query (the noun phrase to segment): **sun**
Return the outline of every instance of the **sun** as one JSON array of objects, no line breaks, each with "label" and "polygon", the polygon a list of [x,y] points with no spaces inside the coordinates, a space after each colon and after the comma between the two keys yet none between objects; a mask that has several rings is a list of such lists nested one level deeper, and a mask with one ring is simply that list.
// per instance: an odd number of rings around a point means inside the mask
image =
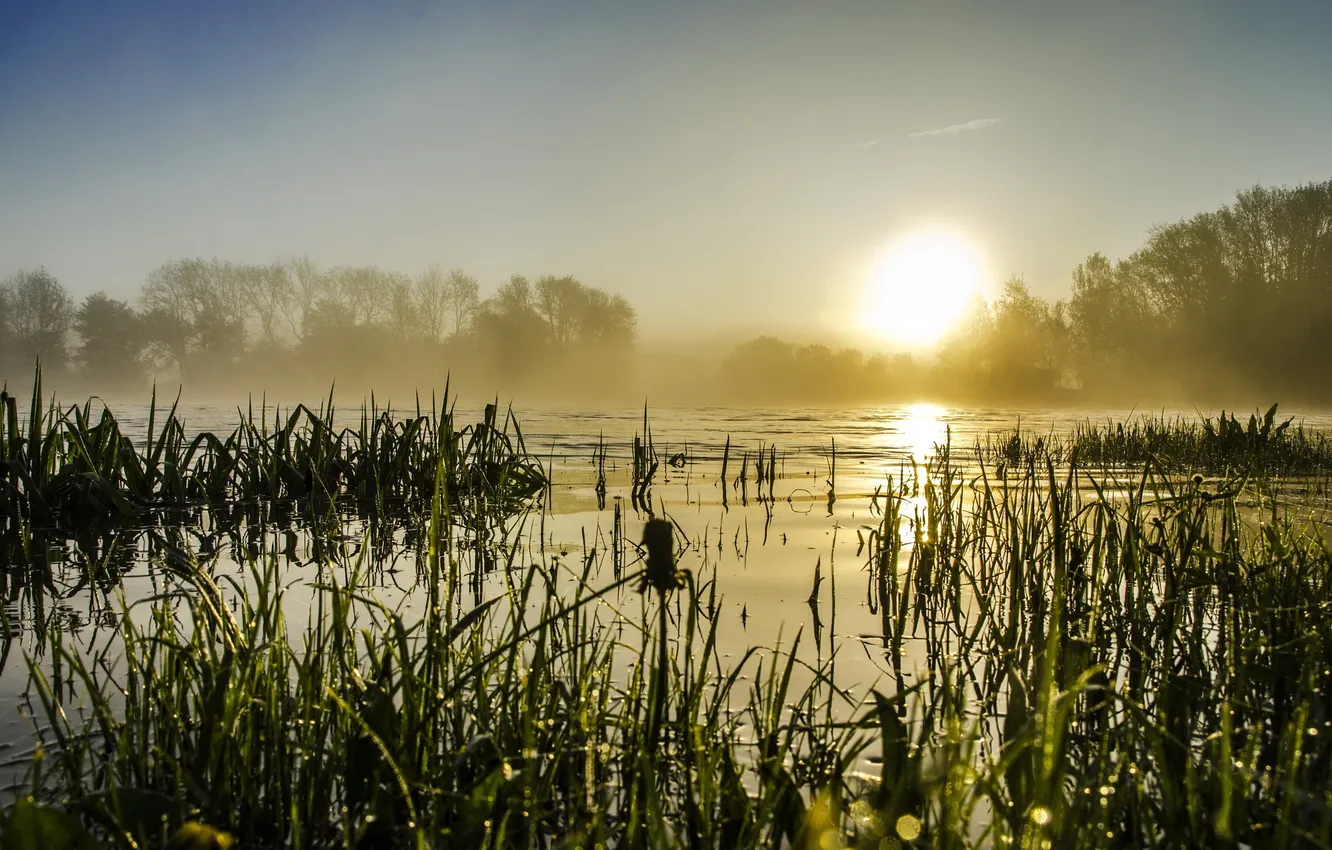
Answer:
[{"label": "sun", "polygon": [[979,252],[965,236],[949,229],[915,231],[904,234],[892,242],[877,256],[870,270],[868,290],[862,315],[865,330],[899,345],[920,348],[935,345],[960,321],[975,296],[982,291],[986,278],[985,266]]}]

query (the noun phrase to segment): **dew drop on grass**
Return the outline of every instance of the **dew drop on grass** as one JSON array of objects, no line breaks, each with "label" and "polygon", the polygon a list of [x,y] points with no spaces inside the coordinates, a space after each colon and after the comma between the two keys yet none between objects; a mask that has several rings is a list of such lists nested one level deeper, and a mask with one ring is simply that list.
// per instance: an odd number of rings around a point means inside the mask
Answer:
[{"label": "dew drop on grass", "polygon": [[921,823],[914,815],[907,814],[900,816],[895,825],[897,834],[903,839],[907,841],[912,841],[921,834]]}]

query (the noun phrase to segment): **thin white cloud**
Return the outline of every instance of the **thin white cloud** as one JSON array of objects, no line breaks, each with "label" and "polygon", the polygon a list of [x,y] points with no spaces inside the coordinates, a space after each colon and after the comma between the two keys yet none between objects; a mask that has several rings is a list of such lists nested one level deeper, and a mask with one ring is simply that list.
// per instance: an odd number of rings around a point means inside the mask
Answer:
[{"label": "thin white cloud", "polygon": [[986,129],[997,125],[1002,122],[1000,118],[980,118],[963,123],[951,125],[939,128],[909,133],[907,138],[915,138],[941,136]]},{"label": "thin white cloud", "polygon": [[877,138],[850,144],[844,146],[844,150],[855,150],[868,149],[879,145],[883,140]]}]

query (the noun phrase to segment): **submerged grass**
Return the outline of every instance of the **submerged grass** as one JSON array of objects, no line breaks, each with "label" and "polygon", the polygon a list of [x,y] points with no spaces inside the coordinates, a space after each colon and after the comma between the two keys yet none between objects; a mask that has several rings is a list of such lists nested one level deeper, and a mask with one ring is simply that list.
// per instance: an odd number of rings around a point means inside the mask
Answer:
[{"label": "submerged grass", "polygon": [[48,662],[29,662],[41,720],[25,801],[7,810],[9,833],[37,819],[112,846],[158,846],[182,823],[195,819],[232,833],[242,846],[689,847],[1325,847],[1332,843],[1332,553],[1319,530],[1294,513],[1246,516],[1233,481],[1182,480],[1153,460],[1129,474],[1028,453],[1012,458],[961,458],[942,446],[917,487],[887,484],[866,546],[867,602],[880,617],[881,682],[839,682],[830,660],[810,668],[793,647],[749,650],[733,660],[718,650],[718,581],[684,571],[699,547],[666,518],[651,521],[643,549],[604,583],[596,559],[525,564],[502,545],[490,558],[505,563],[503,591],[471,604],[457,591],[459,550],[497,544],[454,520],[447,476],[435,475],[422,586],[427,613],[414,619],[374,598],[357,569],[343,582],[323,571],[307,622],[289,623],[276,557],[255,558],[247,585],[227,586],[196,563],[164,564],[177,583],[165,596],[122,606],[116,638],[89,651],[50,628]]}]

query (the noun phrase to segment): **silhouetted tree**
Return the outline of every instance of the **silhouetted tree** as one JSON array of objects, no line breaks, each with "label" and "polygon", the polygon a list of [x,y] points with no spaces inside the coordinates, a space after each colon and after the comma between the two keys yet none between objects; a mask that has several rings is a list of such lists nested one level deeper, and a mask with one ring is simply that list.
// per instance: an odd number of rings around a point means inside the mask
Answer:
[{"label": "silhouetted tree", "polygon": [[187,259],[164,265],[151,272],[141,295],[144,311],[144,322],[150,346],[160,358],[175,364],[183,378],[193,376],[196,365],[203,366],[205,372],[218,372],[232,366],[244,351],[245,296],[241,280],[232,266],[215,260]]},{"label": "silhouetted tree", "polygon": [[577,333],[581,303],[584,299],[581,284],[572,277],[543,276],[537,280],[534,292],[534,307],[546,324],[548,338],[555,346],[562,346],[572,342]]},{"label": "silhouetted tree", "polygon": [[509,376],[515,376],[531,370],[534,365],[545,364],[549,351],[546,324],[536,310],[532,287],[524,276],[513,276],[510,280],[500,286],[494,295],[480,306],[476,318],[478,341],[482,350],[502,373]]},{"label": "silhouetted tree", "polygon": [[4,308],[6,335],[9,339],[7,356],[11,360],[27,361],[29,369],[35,360],[40,359],[45,366],[59,368],[64,366],[67,360],[67,340],[73,315],[72,300],[60,282],[43,267],[33,271],[23,270],[0,284]]},{"label": "silhouetted tree", "polygon": [[545,323],[547,339],[557,349],[578,345],[624,346],[632,343],[636,321],[632,308],[625,299],[584,285],[572,277],[543,276],[537,282],[532,294],[532,307]]},{"label": "silhouetted tree", "polygon": [[85,298],[75,313],[74,328],[80,340],[77,360],[83,374],[94,383],[94,387],[99,391],[137,386],[144,382],[143,361],[145,333],[140,318],[127,302],[111,298],[104,292],[97,292]]},{"label": "silhouetted tree", "polygon": [[237,276],[249,311],[259,323],[260,341],[270,346],[278,345],[282,334],[283,317],[289,313],[291,303],[295,295],[295,288],[287,267],[278,262],[266,265],[237,266],[234,272]]},{"label": "silhouetted tree", "polygon": [[980,296],[975,296],[962,319],[946,336],[940,346],[937,356],[939,371],[954,385],[965,386],[968,391],[973,391],[985,382],[976,377],[982,375],[988,376],[993,368],[990,341],[993,335],[994,322],[992,306]]},{"label": "silhouetted tree", "polygon": [[424,332],[418,305],[415,299],[411,279],[405,275],[397,273],[384,273],[385,287],[387,291],[388,305],[386,320],[387,328],[400,340],[418,339]]},{"label": "silhouetted tree", "polygon": [[632,345],[636,331],[636,315],[631,305],[623,296],[608,293],[598,289],[584,288],[579,306],[578,339],[580,343],[597,347],[625,349]]},{"label": "silhouetted tree", "polygon": [[286,324],[295,339],[299,341],[304,338],[306,321],[314,311],[325,289],[325,279],[315,262],[308,257],[287,260],[283,265],[292,284],[291,295],[283,306],[282,313]]},{"label": "silhouetted tree", "polygon": [[478,280],[455,267],[445,275],[438,265],[433,265],[416,279],[413,289],[422,332],[427,339],[442,340],[445,336],[460,337],[468,328],[480,304]]},{"label": "silhouetted tree", "polygon": [[1068,308],[1071,358],[1074,372],[1079,383],[1085,387],[1123,390],[1133,386],[1144,387],[1155,381],[1151,350],[1155,345],[1155,315],[1149,306],[1141,278],[1127,262],[1113,265],[1099,252],[1074,269],[1072,293]]},{"label": "silhouetted tree", "polygon": [[438,342],[445,336],[450,307],[450,294],[447,288],[446,278],[440,266],[433,264],[416,278],[413,284],[413,295],[418,310],[421,330],[427,340]]},{"label": "silhouetted tree", "polygon": [[449,273],[446,284],[447,302],[453,321],[453,336],[460,336],[468,327],[480,306],[480,289],[478,281],[458,268],[454,268]]},{"label": "silhouetted tree", "polygon": [[189,367],[194,354],[196,337],[195,322],[208,298],[207,292],[206,267],[201,260],[184,260],[159,267],[150,274],[141,296],[149,345],[158,358],[174,363],[183,380],[189,373]]},{"label": "silhouetted tree", "polygon": [[1041,398],[1050,396],[1061,389],[1070,376],[1066,364],[1070,343],[1066,307],[1060,302],[1052,304],[1033,294],[1020,278],[1012,278],[1005,283],[1002,294],[991,303],[977,299],[962,323],[946,339],[939,353],[939,375],[964,395],[978,395],[989,398]]},{"label": "silhouetted tree", "polygon": [[319,304],[332,303],[340,307],[340,314],[348,316],[352,325],[370,326],[388,317],[392,301],[392,292],[395,282],[394,276],[375,267],[364,266],[360,267],[335,267],[324,276],[324,288]]},{"label": "silhouetted tree", "polygon": [[316,303],[304,318],[302,343],[308,342],[312,337],[328,336],[347,331],[356,326],[355,320],[350,308],[337,301],[329,300]]},{"label": "silhouetted tree", "polygon": [[1101,255],[1094,255],[1074,272],[1074,291],[1069,313],[1080,382],[1093,390],[1158,387],[1190,397],[1213,396],[1238,390],[1327,397],[1323,376],[1332,365],[1332,290],[1332,182],[1288,188],[1256,188],[1240,192],[1232,205],[1151,229],[1143,247],[1112,267]]},{"label": "silhouetted tree", "polygon": [[10,297],[7,286],[0,284],[0,381],[2,381],[10,366],[8,362],[11,355],[11,350],[13,343],[13,332],[10,326],[10,312],[9,301]]},{"label": "silhouetted tree", "polygon": [[1012,278],[1005,282],[1003,294],[994,304],[990,359],[994,376],[1002,388],[1015,392],[1026,390],[1044,391],[1058,386],[1062,381],[1061,365],[1066,348],[1066,340],[1063,305],[1053,305],[1033,295],[1021,279]]}]

